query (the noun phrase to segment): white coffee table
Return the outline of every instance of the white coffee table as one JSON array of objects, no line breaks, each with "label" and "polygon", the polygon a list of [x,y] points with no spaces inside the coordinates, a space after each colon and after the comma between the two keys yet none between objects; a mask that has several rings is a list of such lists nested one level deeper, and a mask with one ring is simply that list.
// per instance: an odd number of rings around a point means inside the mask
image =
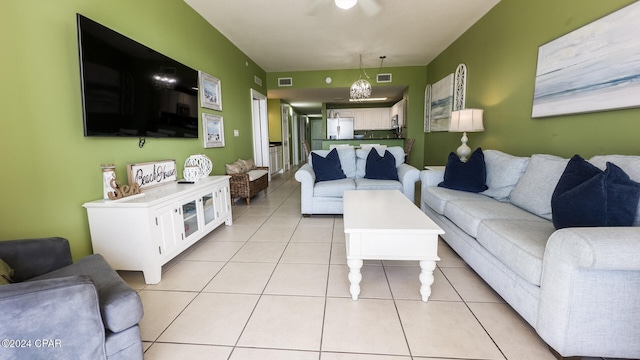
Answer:
[{"label": "white coffee table", "polygon": [[347,263],[349,267],[350,292],[353,300],[357,300],[360,293],[361,269],[364,260],[370,259],[381,260],[416,260],[420,262],[421,271],[419,278],[421,283],[420,292],[423,301],[427,301],[431,293],[431,285],[434,280],[433,274],[436,264],[440,259],[437,254],[438,236],[445,232],[398,190],[352,190],[344,192],[344,227],[346,242]]}]

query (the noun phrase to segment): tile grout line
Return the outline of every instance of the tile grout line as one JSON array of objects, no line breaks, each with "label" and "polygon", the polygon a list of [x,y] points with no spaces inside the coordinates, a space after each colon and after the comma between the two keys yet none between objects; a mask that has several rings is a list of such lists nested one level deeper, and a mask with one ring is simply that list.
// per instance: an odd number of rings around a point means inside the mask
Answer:
[{"label": "tile grout line", "polygon": [[[230,360],[234,353],[237,348],[242,348],[238,344],[258,306],[258,305],[265,294],[264,293],[276,270],[290,242],[293,235],[299,224],[299,221],[287,242],[287,244],[284,249],[278,260],[265,284],[260,293],[256,302],[236,340],[228,357],[227,356],[227,360]],[[264,225],[291,195],[291,194],[285,198],[267,218],[260,226],[252,236],[253,237]],[[276,189],[283,185],[285,183],[281,183]],[[249,242],[251,237],[246,241]]]},{"label": "tile grout line", "polygon": [[504,358],[505,360],[509,360],[506,355],[485,326],[482,323],[475,313],[471,308],[464,297],[460,294],[458,290],[449,279],[445,273],[442,269],[441,272],[450,285],[458,295],[462,301],[465,306],[469,311],[480,326],[493,343]]}]

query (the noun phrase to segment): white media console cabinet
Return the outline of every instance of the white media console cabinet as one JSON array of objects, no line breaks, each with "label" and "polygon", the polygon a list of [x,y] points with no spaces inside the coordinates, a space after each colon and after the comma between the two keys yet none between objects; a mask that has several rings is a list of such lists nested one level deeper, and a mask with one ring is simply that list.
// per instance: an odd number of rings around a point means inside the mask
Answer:
[{"label": "white media console cabinet", "polygon": [[191,184],[182,184],[175,182],[143,190],[142,194],[116,200],[98,200],[82,204],[87,210],[92,243],[94,253],[102,254],[112,267],[117,270],[143,271],[146,284],[157,284],[161,279],[161,267],[221,224],[232,225],[231,201],[229,187],[229,176],[209,176]]}]

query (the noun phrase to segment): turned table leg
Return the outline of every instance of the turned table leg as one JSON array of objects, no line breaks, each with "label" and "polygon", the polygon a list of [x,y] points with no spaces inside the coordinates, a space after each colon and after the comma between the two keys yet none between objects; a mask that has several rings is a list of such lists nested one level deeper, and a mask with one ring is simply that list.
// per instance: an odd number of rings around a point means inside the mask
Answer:
[{"label": "turned table leg", "polygon": [[348,259],[347,263],[350,270],[348,276],[350,283],[350,291],[353,300],[357,300],[360,293],[360,282],[362,278],[361,269],[363,263],[363,259]]},{"label": "turned table leg", "polygon": [[420,261],[421,272],[419,276],[420,282],[421,282],[420,293],[422,297],[422,301],[427,302],[429,297],[431,294],[431,285],[433,284],[434,280],[433,272],[436,266],[436,261],[427,260]]}]

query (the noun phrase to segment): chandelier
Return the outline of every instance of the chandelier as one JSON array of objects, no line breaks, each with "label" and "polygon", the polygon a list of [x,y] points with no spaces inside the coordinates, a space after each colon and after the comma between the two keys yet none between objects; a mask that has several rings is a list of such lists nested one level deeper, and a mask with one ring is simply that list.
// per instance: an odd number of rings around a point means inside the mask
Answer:
[{"label": "chandelier", "polygon": [[[363,67],[362,58],[362,54],[360,54],[360,74],[359,79],[355,81],[352,85],[350,89],[350,95],[351,101],[359,102],[364,101],[370,98],[372,91],[371,85],[367,79],[370,79]],[[377,73],[379,73],[382,67],[383,62],[386,56],[380,56],[381,61],[380,64],[380,68]],[[366,78],[365,80],[362,76],[363,73]]]},{"label": "chandelier", "polygon": [[364,74],[368,80],[369,77],[364,70],[362,62],[362,56],[360,53],[360,74],[359,79],[355,81],[352,85],[350,89],[350,98],[356,101],[363,101],[371,96],[371,84],[366,79],[362,78],[362,74]]}]

